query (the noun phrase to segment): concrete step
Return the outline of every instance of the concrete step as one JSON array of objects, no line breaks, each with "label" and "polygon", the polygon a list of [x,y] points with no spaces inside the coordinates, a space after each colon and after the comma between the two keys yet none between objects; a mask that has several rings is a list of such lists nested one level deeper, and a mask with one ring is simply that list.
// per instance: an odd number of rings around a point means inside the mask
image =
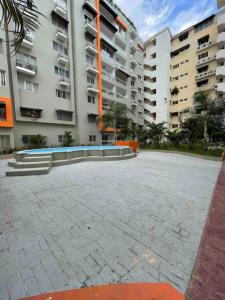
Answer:
[{"label": "concrete step", "polygon": [[52,156],[27,156],[23,158],[22,157],[21,162],[37,162],[50,161],[52,160]]},{"label": "concrete step", "polygon": [[40,161],[38,162],[16,162],[18,163],[14,164],[14,168],[19,169],[24,168],[28,169],[26,168],[39,168],[48,167],[52,164],[48,161]]},{"label": "concrete step", "polygon": [[50,167],[46,167],[42,168],[36,168],[20,169],[15,169],[6,171],[6,176],[24,176],[37,175],[41,175],[48,174],[50,170]]}]

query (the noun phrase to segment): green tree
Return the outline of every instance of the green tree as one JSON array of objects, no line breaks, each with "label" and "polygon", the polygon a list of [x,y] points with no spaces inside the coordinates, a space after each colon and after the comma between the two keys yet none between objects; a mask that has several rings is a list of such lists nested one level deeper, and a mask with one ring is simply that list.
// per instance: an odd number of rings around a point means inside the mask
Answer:
[{"label": "green tree", "polygon": [[148,139],[152,141],[158,149],[160,147],[160,143],[161,143],[166,134],[166,129],[165,125],[166,123],[164,122],[160,122],[162,123],[154,124],[156,123],[151,123],[148,125],[147,132]]},{"label": "green tree", "polygon": [[168,131],[166,135],[166,137],[168,140],[169,141],[177,148],[179,148],[180,144],[184,138],[184,132],[181,130],[177,129],[173,131]]},{"label": "green tree", "polygon": [[64,147],[68,147],[72,146],[72,145],[74,142],[72,135],[73,134],[69,131],[65,131],[63,137],[63,145]]},{"label": "green tree", "polygon": [[[111,102],[110,102],[105,113],[103,114],[102,118],[103,126],[103,130],[110,127],[111,128],[113,128],[113,132],[114,140],[115,142],[117,139],[117,133],[118,129],[122,129],[123,131],[123,128],[128,127],[129,121],[128,114],[129,110],[126,105],[124,105],[113,101]],[[97,121],[100,122],[100,118],[97,118]]]},{"label": "green tree", "polygon": [[213,137],[213,131],[211,126],[211,130],[209,130],[210,124],[212,124],[216,122],[221,128],[222,129],[224,122],[224,118],[223,118],[225,111],[225,103],[224,99],[211,99],[209,98],[207,93],[203,91],[200,91],[195,93],[193,99],[194,99],[194,103],[193,114],[199,116],[199,118],[203,120],[202,121],[204,126],[204,130],[203,134],[205,142],[209,142]]},{"label": "green tree", "polygon": [[195,115],[196,116],[192,116],[186,119],[185,120],[185,121],[181,123],[181,127],[183,131],[184,137],[187,141],[191,149],[192,148],[193,148],[196,143],[203,138],[204,125],[201,118],[200,117]]},{"label": "green tree", "polygon": [[34,135],[30,137],[30,142],[31,146],[38,147],[42,147],[46,144],[47,138],[47,137],[40,134],[36,134],[38,135]]}]

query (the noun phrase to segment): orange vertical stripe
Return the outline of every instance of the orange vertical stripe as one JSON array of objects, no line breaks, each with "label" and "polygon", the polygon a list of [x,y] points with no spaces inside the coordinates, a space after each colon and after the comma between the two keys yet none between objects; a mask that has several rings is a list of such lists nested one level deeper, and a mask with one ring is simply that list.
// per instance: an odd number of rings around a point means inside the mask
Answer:
[{"label": "orange vertical stripe", "polygon": [[97,14],[96,19],[97,37],[97,51],[98,49],[97,59],[98,75],[98,91],[99,89],[98,98],[98,111],[100,120],[99,121],[99,129],[101,130],[103,127],[103,122],[102,118],[103,114],[102,105],[103,100],[102,99],[102,71],[101,52],[101,42],[100,23],[100,0],[96,0],[96,4]]},{"label": "orange vertical stripe", "polygon": [[12,128],[14,126],[13,123],[13,118],[12,107],[12,103],[10,98],[7,98],[3,97],[5,98],[0,97],[0,102],[3,102],[5,104],[6,108],[6,120],[4,121],[0,121],[0,127],[5,127]]}]

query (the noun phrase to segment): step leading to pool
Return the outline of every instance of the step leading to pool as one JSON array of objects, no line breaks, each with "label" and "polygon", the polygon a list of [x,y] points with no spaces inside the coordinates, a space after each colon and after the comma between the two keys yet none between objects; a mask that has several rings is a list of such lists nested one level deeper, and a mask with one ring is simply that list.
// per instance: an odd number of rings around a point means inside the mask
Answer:
[{"label": "step leading to pool", "polygon": [[6,176],[24,176],[37,175],[41,175],[48,174],[50,170],[50,167],[45,167],[43,168],[35,168],[19,169],[15,169],[7,171],[6,172]]}]

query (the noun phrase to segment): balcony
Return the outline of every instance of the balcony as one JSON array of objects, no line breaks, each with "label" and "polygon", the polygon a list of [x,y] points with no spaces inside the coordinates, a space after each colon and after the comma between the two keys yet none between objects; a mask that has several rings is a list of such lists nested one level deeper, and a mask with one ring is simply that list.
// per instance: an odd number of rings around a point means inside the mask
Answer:
[{"label": "balcony", "polygon": [[95,7],[91,4],[89,0],[85,0],[83,7],[83,9],[85,9],[94,16],[98,15],[97,14],[97,11]]},{"label": "balcony", "polygon": [[149,100],[150,102],[152,100],[151,96],[153,96],[148,92],[144,92],[144,98]]},{"label": "balcony", "polygon": [[225,42],[225,32],[220,32],[222,33],[218,33],[217,42],[217,44],[224,44]]},{"label": "balcony", "polygon": [[104,99],[105,98],[111,100],[115,100],[115,92],[114,91],[103,88],[102,91]]},{"label": "balcony", "polygon": [[102,71],[102,79],[105,81],[110,83],[114,85],[114,80],[115,80],[114,76],[110,73],[103,70]]},{"label": "balcony", "polygon": [[145,121],[150,122],[148,123],[152,123],[153,119],[150,115],[144,114],[144,117]]},{"label": "balcony", "polygon": [[214,60],[216,59],[216,55],[210,57],[208,57],[198,60],[196,65],[199,66]]},{"label": "balcony", "polygon": [[103,51],[101,51],[101,57],[104,62],[110,66],[115,67],[115,62],[114,57],[111,57],[110,55]]},{"label": "balcony", "polygon": [[66,41],[68,37],[66,32],[60,28],[57,28],[56,38],[64,42],[65,41]]},{"label": "balcony", "polygon": [[60,6],[57,2],[54,10],[54,12],[60,16],[61,17],[65,18],[65,20],[67,16],[65,15],[67,15],[67,11],[66,11],[65,7]]},{"label": "balcony", "polygon": [[97,54],[98,52],[95,44],[88,41],[86,43],[86,50],[92,53],[93,54]]},{"label": "balcony", "polygon": [[225,66],[220,66],[216,68],[216,76],[225,76]]},{"label": "balcony", "polygon": [[22,117],[27,117],[35,119],[41,118],[42,114],[42,109],[32,108],[20,107],[20,112]]},{"label": "balcony", "polygon": [[26,34],[21,44],[21,46],[22,46],[28,49],[32,49],[34,45],[34,37],[32,35]]},{"label": "balcony", "polygon": [[225,49],[222,49],[217,51],[216,59],[219,60],[224,60],[225,58]]},{"label": "balcony", "polygon": [[220,28],[224,28],[225,26],[225,16],[223,13],[221,16],[220,14],[217,18],[217,22],[218,30]]},{"label": "balcony", "polygon": [[211,71],[206,71],[198,74],[197,76],[196,74],[196,78],[195,76],[196,80],[197,80],[210,76],[215,75],[216,71],[214,70],[209,70]]},{"label": "balcony", "polygon": [[99,72],[96,67],[96,66],[92,64],[88,64],[87,67],[87,69],[86,70],[91,73],[95,74],[95,75],[99,73]]},{"label": "balcony", "polygon": [[96,36],[97,32],[95,25],[96,24],[92,21],[88,20],[86,20],[85,27],[85,31],[90,33],[92,35]]},{"label": "balcony", "polygon": [[217,92],[221,92],[225,93],[225,83],[219,83],[215,85],[215,88]]},{"label": "balcony", "polygon": [[66,88],[70,87],[70,83],[69,80],[63,77],[61,79],[60,77],[59,84],[59,85]]},{"label": "balcony", "polygon": [[132,71],[131,74],[131,78],[136,80],[137,78],[138,80],[137,74],[136,76],[135,71]]},{"label": "balcony", "polygon": [[65,65],[69,63],[69,59],[68,56],[60,54],[59,54],[57,59],[58,63]]},{"label": "balcony", "polygon": [[21,73],[32,76],[35,76],[37,72],[37,66],[35,65],[30,64],[21,60],[17,59],[16,62],[16,70]]},{"label": "balcony", "polygon": [[150,89],[150,90],[154,90],[155,88],[155,82],[153,82],[145,81],[144,84],[144,86]]},{"label": "balcony", "polygon": [[122,64],[117,61],[116,62],[116,66],[117,68],[122,70],[126,72],[128,70],[126,68],[126,64]]},{"label": "balcony", "polygon": [[205,43],[201,45],[198,45],[197,48],[197,52],[204,50],[211,47],[215,45],[215,42],[214,41],[210,41]]},{"label": "balcony", "polygon": [[95,85],[93,84],[88,83],[87,87],[87,91],[93,93],[97,94],[98,92],[99,94],[99,91]]},{"label": "balcony", "polygon": [[137,65],[137,62],[134,58],[132,60],[131,58],[131,63],[134,67],[135,66]]},{"label": "balcony", "polygon": [[126,95],[121,95],[123,94],[116,93],[116,98],[123,101],[127,101]]},{"label": "balcony", "polygon": [[116,85],[123,89],[127,89],[127,82],[122,80],[118,78],[116,78]]},{"label": "balcony", "polygon": [[132,87],[131,90],[131,92],[136,93],[139,91],[134,87]]},{"label": "balcony", "polygon": [[131,99],[131,106],[136,107],[138,104],[137,100],[133,99]]}]

